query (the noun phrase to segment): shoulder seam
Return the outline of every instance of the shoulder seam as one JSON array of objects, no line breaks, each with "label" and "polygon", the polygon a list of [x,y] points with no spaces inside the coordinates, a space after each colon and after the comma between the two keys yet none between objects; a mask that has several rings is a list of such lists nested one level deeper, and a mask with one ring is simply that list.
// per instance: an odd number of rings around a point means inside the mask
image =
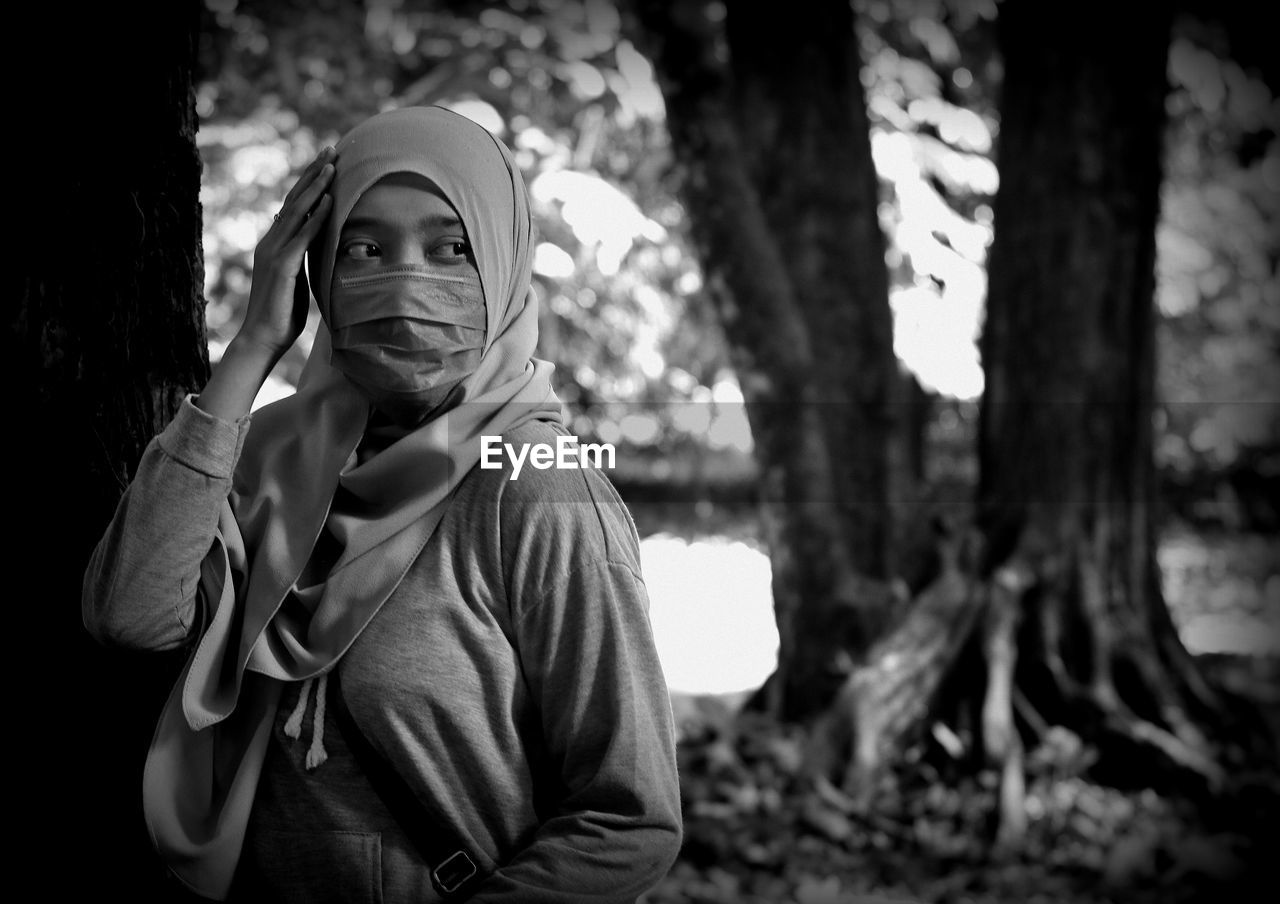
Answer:
[{"label": "shoulder seam", "polygon": [[[635,568],[628,563],[616,561],[607,557],[602,564],[607,567],[621,569],[627,573],[643,588],[647,589],[643,576],[637,572]],[[521,613],[513,619],[513,626],[518,627],[530,616],[539,611],[544,607],[540,604]],[[592,567],[595,567],[601,563],[588,563],[574,568],[567,573],[565,577],[566,581]]]}]

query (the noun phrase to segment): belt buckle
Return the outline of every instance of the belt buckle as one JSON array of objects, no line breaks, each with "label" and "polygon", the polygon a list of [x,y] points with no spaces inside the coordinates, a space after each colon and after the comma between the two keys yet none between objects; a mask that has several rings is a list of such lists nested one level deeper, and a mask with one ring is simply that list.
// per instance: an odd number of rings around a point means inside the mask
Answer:
[{"label": "belt buckle", "polygon": [[477,867],[465,850],[458,850],[447,858],[431,871],[432,880],[443,893],[450,894],[456,891],[477,874]]}]

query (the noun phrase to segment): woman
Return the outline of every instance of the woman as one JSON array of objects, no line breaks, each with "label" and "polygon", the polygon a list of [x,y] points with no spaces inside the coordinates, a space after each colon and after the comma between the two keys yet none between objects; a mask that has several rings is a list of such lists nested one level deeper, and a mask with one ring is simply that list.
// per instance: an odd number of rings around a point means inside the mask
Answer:
[{"label": "woman", "polygon": [[[144,772],[144,810],[156,848],[181,883],[207,898],[273,901],[632,901],[666,874],[679,846],[681,831],[671,707],[649,628],[634,525],[607,478],[593,470],[478,469],[481,436],[501,435],[505,443],[552,443],[565,432],[546,363],[533,359],[538,315],[531,282],[531,221],[526,188],[507,148],[481,127],[442,108],[404,108],[368,118],[310,164],[259,245],[246,320],[207,386],[150,445],[85,573],[85,626],[103,642],[156,650],[192,643],[192,651],[159,722]],[[295,395],[248,415],[257,390],[304,324],[310,287],[325,321]]]}]

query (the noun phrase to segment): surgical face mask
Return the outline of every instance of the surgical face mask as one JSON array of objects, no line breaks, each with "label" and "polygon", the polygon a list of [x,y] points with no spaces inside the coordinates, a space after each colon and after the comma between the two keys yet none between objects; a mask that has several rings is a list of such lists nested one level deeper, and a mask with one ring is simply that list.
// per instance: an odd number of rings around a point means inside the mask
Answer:
[{"label": "surgical face mask", "polygon": [[403,426],[415,426],[443,405],[451,392],[476,369],[483,351],[487,315],[478,274],[442,274],[419,266],[400,266],[369,274],[335,278],[331,294],[329,323],[332,340],[331,363],[345,374],[381,411]]}]

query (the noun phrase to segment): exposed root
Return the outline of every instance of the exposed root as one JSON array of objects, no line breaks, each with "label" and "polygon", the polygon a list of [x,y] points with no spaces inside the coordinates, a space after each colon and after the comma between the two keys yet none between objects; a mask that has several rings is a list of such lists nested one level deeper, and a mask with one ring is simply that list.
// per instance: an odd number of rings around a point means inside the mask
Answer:
[{"label": "exposed root", "polygon": [[1051,727],[1041,714],[1037,711],[1027,699],[1024,693],[1015,685],[1013,689],[1013,703],[1016,711],[1030,727],[1037,740],[1045,738],[1048,734]]},{"label": "exposed root", "polygon": [[1202,776],[1208,783],[1212,791],[1223,787],[1226,777],[1225,772],[1210,755],[1179,738],[1173,733],[1133,714],[1121,706],[1107,712],[1106,726],[1109,730],[1138,743],[1155,748],[1176,765]]},{"label": "exposed root", "polygon": [[1017,658],[1017,628],[1021,618],[1022,597],[1034,579],[1030,570],[1022,561],[1015,560],[994,572],[989,589],[990,599],[984,624],[983,650],[987,663],[987,684],[982,713],[983,745],[987,755],[1000,769],[999,826],[996,847],[999,852],[1011,852],[1020,847],[1026,828],[1024,754],[1022,742],[1014,724],[1013,711],[1014,670]]},{"label": "exposed root", "polygon": [[870,650],[865,664],[852,670],[831,707],[813,724],[807,753],[811,771],[820,776],[835,777],[839,763],[843,765],[842,791],[865,808],[871,799],[885,763],[900,746],[905,735],[924,721],[936,692],[969,637],[986,602],[959,565],[959,547],[966,538],[950,537],[943,539],[944,570],[937,580],[920,594],[905,619]]}]

